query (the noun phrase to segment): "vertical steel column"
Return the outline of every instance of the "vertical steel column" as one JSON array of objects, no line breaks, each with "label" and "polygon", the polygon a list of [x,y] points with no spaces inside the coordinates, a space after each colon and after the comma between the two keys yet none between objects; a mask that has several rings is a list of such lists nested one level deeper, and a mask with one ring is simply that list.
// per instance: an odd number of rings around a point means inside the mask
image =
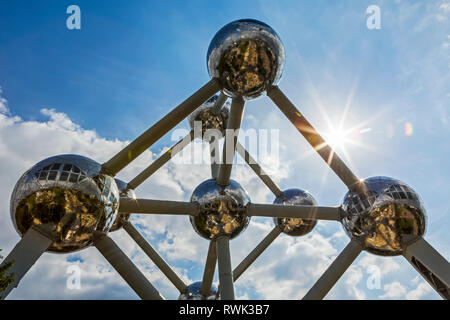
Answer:
[{"label": "vertical steel column", "polygon": [[234,292],[233,277],[229,244],[229,238],[225,236],[219,236],[216,240],[217,245],[218,265],[219,274],[220,290],[221,300],[235,300]]},{"label": "vertical steel column", "polygon": [[231,173],[239,131],[244,111],[244,107],[245,103],[242,97],[237,98],[233,98],[231,108],[230,115],[227,126],[224,144],[223,149],[222,162],[220,166],[217,182],[219,185],[228,186]]},{"label": "vertical steel column", "polygon": [[217,138],[215,136],[211,136],[211,139],[209,143],[210,152],[211,170],[211,175],[213,179],[217,178],[219,170],[220,165],[218,161],[216,161],[218,157],[219,142]]}]

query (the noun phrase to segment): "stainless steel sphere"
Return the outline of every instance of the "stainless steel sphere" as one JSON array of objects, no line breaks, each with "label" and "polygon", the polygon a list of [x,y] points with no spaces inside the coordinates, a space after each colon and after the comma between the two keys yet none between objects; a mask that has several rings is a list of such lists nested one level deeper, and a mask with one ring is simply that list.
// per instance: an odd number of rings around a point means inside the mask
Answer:
[{"label": "stainless steel sphere", "polygon": [[[274,222],[282,231],[284,233],[291,236],[300,236],[304,235],[308,233],[313,229],[316,224],[316,220],[296,218],[274,218]],[[288,189],[283,192],[283,197],[278,197],[274,200],[274,204],[281,205],[304,205],[313,206],[317,205],[315,199],[306,191],[298,189]]]},{"label": "stainless steel sphere", "polygon": [[202,137],[204,137],[206,131],[209,130],[215,129],[221,132],[224,137],[226,128],[229,115],[229,112],[231,105],[229,102],[225,103],[225,104],[219,112],[214,112],[214,107],[219,95],[215,95],[212,97],[193,112],[189,117],[189,123],[191,130],[194,130],[194,121],[200,121],[202,125]]},{"label": "stainless steel sphere", "polygon": [[62,253],[72,252],[89,246],[92,242],[92,232],[97,231],[108,232],[117,216],[119,197],[119,193],[116,183],[112,177],[101,173],[101,165],[86,157],[75,155],[60,155],[43,160],[24,173],[15,186],[11,199],[11,216],[14,226],[21,236],[33,225],[37,227],[54,241],[47,251]]},{"label": "stainless steel sphere", "polygon": [[[117,185],[119,192],[119,196],[125,198],[136,199],[136,195],[134,190],[132,189],[127,189],[127,185],[128,184],[123,181],[116,178],[114,179]],[[113,232],[123,227],[124,224],[129,220],[130,216],[130,214],[117,214],[117,216],[114,222],[109,231]]]},{"label": "stainless steel sphere", "polygon": [[421,199],[417,193],[407,185],[400,181],[387,177],[374,177],[363,180],[366,189],[365,196],[362,197],[358,194],[354,192],[349,192],[345,195],[342,207],[342,215],[341,220],[345,230],[350,237],[359,240],[363,246],[365,250],[378,255],[389,256],[399,255],[403,253],[406,235],[417,236],[421,236],[425,233],[426,221],[426,212]]},{"label": "stainless steel sphere", "polygon": [[277,84],[281,77],[284,65],[285,55],[284,47],[280,39],[274,30],[269,26],[262,22],[251,19],[244,19],[231,22],[218,31],[212,40],[209,47],[207,55],[207,63],[209,74],[212,78],[217,78],[221,81],[224,93],[231,97],[241,96],[246,99],[252,99],[257,97],[264,93],[269,85]]},{"label": "stainless steel sphere", "polygon": [[240,184],[232,180],[228,186],[224,187],[218,185],[214,179],[209,179],[200,184],[194,191],[191,197],[191,202],[200,204],[202,208],[200,213],[196,216],[190,216],[190,221],[197,233],[201,236],[207,239],[214,239],[220,235],[224,235],[233,238],[239,234],[248,226],[250,219],[245,212],[245,206],[251,201],[246,191],[242,188]]},{"label": "stainless steel sphere", "polygon": [[200,292],[200,287],[201,289],[202,282],[195,282],[188,286],[188,288],[187,292],[183,293],[179,296],[178,300],[218,300],[218,296],[217,287],[214,285],[211,286],[211,291],[209,296],[207,297],[203,296]]}]

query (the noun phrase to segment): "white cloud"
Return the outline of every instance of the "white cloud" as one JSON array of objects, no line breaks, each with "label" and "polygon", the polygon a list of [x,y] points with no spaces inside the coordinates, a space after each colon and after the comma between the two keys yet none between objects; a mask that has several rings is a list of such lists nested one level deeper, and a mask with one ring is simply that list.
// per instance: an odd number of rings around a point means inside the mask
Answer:
[{"label": "white cloud", "polygon": [[403,285],[398,282],[393,282],[388,284],[384,285],[384,294],[379,296],[382,299],[399,299],[403,298],[407,291],[407,290]]},{"label": "white cloud", "polygon": [[360,259],[358,263],[358,265],[365,269],[367,269],[372,266],[377,266],[380,271],[380,275],[382,276],[386,276],[390,274],[395,271],[399,270],[401,268],[400,266],[394,259],[390,258],[382,257],[374,255],[366,255]]},{"label": "white cloud", "polygon": [[359,300],[365,299],[366,297],[364,291],[359,288],[358,287],[359,282],[360,283],[363,278],[363,273],[361,269],[356,266],[352,265],[346,272],[345,278],[345,282],[348,294],[353,297]]},{"label": "white cloud", "polygon": [[417,286],[417,287],[406,294],[406,299],[411,300],[415,300],[427,298],[425,296],[432,292],[433,290],[429,284],[424,281],[421,281]]},{"label": "white cloud", "polygon": [[450,2],[444,2],[439,6],[439,10],[440,9],[445,12],[450,12]]}]

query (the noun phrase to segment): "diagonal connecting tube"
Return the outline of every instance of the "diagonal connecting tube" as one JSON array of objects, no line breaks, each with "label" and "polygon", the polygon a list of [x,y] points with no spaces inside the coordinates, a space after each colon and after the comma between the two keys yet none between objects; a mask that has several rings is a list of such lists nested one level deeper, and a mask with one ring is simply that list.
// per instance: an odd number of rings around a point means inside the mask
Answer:
[{"label": "diagonal connecting tube", "polygon": [[200,295],[201,293],[204,297],[208,297],[210,294],[213,280],[216,266],[217,262],[217,251],[216,242],[214,241],[210,241],[209,247],[207,255],[207,260],[206,260],[204,272],[202,281],[202,285],[200,289]]},{"label": "diagonal connecting tube", "polygon": [[233,278],[235,282],[243,273],[264,251],[281,233],[281,229],[277,226],[272,229],[272,230],[255,248],[233,271]]},{"label": "diagonal connecting tube", "polygon": [[361,244],[355,240],[351,240],[350,242],[332,263],[329,267],[304,297],[303,300],[318,300],[323,299],[326,295],[359,255],[362,250]]},{"label": "diagonal connecting tube", "polygon": [[289,120],[304,137],[308,142],[331,168],[337,175],[347,186],[350,190],[355,191],[361,194],[364,194],[364,187],[360,181],[331,148],[319,134],[281,90],[278,86],[272,86],[267,90],[267,94]]},{"label": "diagonal connecting tube", "polygon": [[169,113],[113,157],[102,165],[102,170],[107,173],[114,176],[127,165],[131,162],[174,127],[203,103],[220,90],[220,84],[218,80],[214,78],[201,88]]},{"label": "diagonal connecting tube", "polygon": [[126,222],[123,227],[124,229],[129,235],[139,246],[155,264],[181,293],[183,293],[187,290],[187,286],[176,273],[158,253],[153,248],[139,232],[130,222]]},{"label": "diagonal connecting tube", "polygon": [[217,179],[217,183],[222,186],[227,186],[229,183],[233,162],[235,154],[236,146],[239,131],[244,111],[245,102],[244,102],[243,98],[239,97],[237,98],[233,98],[231,108],[230,115],[227,124],[224,146],[223,145],[222,162],[219,171]]},{"label": "diagonal connecting tube", "polygon": [[117,245],[114,241],[105,234],[97,231],[94,237],[94,245],[106,259],[142,300],[165,300],[162,296],[133,263]]},{"label": "diagonal connecting tube", "polygon": [[411,264],[424,278],[441,297],[447,300],[450,300],[450,263],[431,246],[426,240],[421,237],[416,237],[415,239],[411,239],[403,254],[403,255]]},{"label": "diagonal connecting tube", "polygon": [[187,145],[194,140],[194,133],[192,130],[191,132],[169,149],[162,155],[152,163],[127,184],[127,189],[135,189],[140,185],[160,168],[166,164],[170,159],[178,153],[182,151]]},{"label": "diagonal connecting tube", "polygon": [[261,180],[272,192],[276,197],[282,197],[283,193],[277,184],[270,178],[256,161],[241,144],[237,142],[236,150],[249,166]]},{"label": "diagonal connecting tube", "polygon": [[31,268],[39,258],[49,247],[53,242],[35,227],[31,227],[23,236],[10,253],[4,260],[0,266],[4,266],[12,261],[12,264],[4,276],[13,275],[13,281],[4,291],[0,291],[0,300],[5,299],[15,286],[16,288],[23,277]]}]

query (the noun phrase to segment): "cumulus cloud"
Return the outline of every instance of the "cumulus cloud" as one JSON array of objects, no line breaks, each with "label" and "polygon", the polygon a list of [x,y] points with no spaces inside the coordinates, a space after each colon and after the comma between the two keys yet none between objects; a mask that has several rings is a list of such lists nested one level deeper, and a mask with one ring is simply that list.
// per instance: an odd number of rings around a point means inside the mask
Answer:
[{"label": "cumulus cloud", "polygon": [[429,295],[432,290],[432,289],[424,280],[420,281],[416,288],[410,291],[406,294],[406,299],[411,300],[425,299],[429,299]]},{"label": "cumulus cloud", "polygon": [[393,283],[386,284],[384,287],[384,292],[386,292],[382,295],[380,295],[380,298],[385,299],[401,299],[405,294],[407,290],[403,285],[398,282],[391,282]]}]

